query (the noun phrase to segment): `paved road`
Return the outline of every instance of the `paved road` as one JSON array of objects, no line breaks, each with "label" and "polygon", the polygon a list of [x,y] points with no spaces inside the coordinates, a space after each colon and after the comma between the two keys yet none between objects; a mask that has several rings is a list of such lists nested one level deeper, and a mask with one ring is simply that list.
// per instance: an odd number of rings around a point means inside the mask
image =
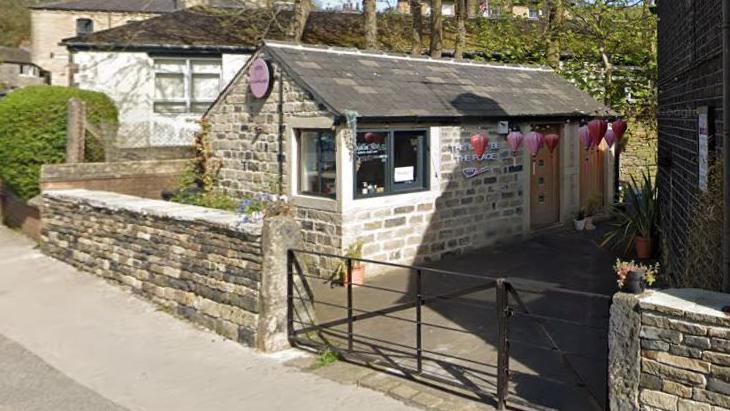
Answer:
[{"label": "paved road", "polygon": [[177,410],[407,410],[412,409],[379,393],[350,385],[343,385],[281,365],[284,360],[302,354],[292,351],[271,355],[262,355],[170,316],[132,294],[91,275],[79,272],[67,265],[43,256],[29,240],[0,226],[0,410],[22,411],[27,410]]}]

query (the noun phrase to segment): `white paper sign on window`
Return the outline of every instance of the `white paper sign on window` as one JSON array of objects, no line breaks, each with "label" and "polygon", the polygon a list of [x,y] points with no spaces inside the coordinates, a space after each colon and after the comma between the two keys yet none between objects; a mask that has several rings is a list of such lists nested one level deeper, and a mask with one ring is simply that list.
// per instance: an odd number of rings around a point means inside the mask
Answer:
[{"label": "white paper sign on window", "polygon": [[398,183],[401,182],[410,182],[415,179],[414,174],[414,166],[409,166],[407,167],[396,167],[394,171],[394,182]]}]

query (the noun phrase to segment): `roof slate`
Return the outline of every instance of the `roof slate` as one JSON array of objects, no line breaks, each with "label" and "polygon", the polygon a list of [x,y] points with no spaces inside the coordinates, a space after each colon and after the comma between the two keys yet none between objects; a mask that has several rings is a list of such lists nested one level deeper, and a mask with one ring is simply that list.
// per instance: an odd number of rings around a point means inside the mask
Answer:
[{"label": "roof slate", "polygon": [[341,115],[350,110],[357,112],[359,118],[381,119],[419,117],[444,118],[488,117],[493,118],[516,117],[580,117],[601,114],[611,114],[610,110],[547,67],[483,64],[460,61],[414,57],[394,54],[361,52],[356,50],[305,46],[267,41],[263,50],[281,64],[299,83],[336,114]]},{"label": "roof slate", "polygon": [[164,13],[179,10],[182,0],[73,0],[71,1],[61,1],[33,6],[34,9],[57,10],[84,11],[106,11],[129,12]]},{"label": "roof slate", "polygon": [[32,64],[31,56],[30,52],[26,50],[18,48],[0,47],[0,63],[6,62],[13,63]]}]

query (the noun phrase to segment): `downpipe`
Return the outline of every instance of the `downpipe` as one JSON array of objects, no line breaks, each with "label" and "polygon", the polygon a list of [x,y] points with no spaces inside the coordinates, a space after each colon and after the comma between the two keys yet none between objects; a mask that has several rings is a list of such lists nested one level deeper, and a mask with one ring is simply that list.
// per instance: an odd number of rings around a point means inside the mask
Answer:
[{"label": "downpipe", "polygon": [[723,291],[727,293],[730,292],[730,0],[723,0],[722,5],[722,45],[723,91],[722,100],[723,108],[722,112],[723,132],[723,148],[722,152],[723,158],[723,274]]}]

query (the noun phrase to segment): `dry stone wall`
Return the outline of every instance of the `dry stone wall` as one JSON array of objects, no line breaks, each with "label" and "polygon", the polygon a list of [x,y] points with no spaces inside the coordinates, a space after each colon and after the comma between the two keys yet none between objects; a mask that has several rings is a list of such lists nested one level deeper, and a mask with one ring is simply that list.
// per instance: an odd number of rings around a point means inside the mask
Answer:
[{"label": "dry stone wall", "polygon": [[44,230],[42,246],[44,252],[88,272],[121,283],[172,312],[238,342],[266,350],[282,349],[286,344],[286,249],[298,246],[299,227],[297,223],[271,220],[261,224],[240,224],[240,217],[232,213],[112,193],[83,190],[60,190],[44,192],[42,211]]},{"label": "dry stone wall", "polygon": [[616,294],[612,308],[609,341],[609,384],[611,409],[630,410],[704,411],[725,411],[730,408],[730,317],[721,312],[721,308],[730,304],[730,295],[691,289],[649,292],[639,296]]}]

